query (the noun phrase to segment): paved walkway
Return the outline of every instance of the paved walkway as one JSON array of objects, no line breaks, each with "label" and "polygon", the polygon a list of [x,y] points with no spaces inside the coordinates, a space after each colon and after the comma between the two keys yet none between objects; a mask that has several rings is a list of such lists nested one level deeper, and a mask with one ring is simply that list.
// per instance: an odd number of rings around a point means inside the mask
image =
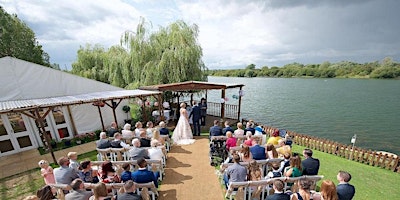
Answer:
[{"label": "paved walkway", "polygon": [[202,200],[206,199],[211,200],[215,200],[224,199],[224,194],[217,176],[215,173],[215,168],[211,166],[210,167],[208,154],[209,152],[209,144],[208,137],[195,137],[196,141],[194,144],[182,146],[173,146],[168,154],[167,166],[165,170],[166,175],[159,189],[160,199],[163,200],[184,200],[188,199],[193,200],[197,199]]}]

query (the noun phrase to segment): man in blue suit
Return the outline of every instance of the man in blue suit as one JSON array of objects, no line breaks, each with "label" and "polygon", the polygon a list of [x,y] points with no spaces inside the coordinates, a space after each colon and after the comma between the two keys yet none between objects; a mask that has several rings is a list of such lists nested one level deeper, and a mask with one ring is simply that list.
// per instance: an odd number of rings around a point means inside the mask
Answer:
[{"label": "man in blue suit", "polygon": [[261,146],[257,143],[257,144],[251,147],[250,146],[250,151],[252,155],[254,160],[261,160],[266,159],[266,155],[265,148]]},{"label": "man in blue suit", "polygon": [[135,182],[138,183],[147,183],[153,181],[155,185],[155,187],[158,187],[158,182],[155,174],[147,169],[147,163],[145,159],[143,158],[141,158],[137,160],[137,161],[139,168],[138,170],[132,173],[132,177]]},{"label": "man in blue suit", "polygon": [[275,180],[273,183],[273,187],[274,191],[275,191],[273,195],[269,195],[267,198],[267,200],[290,200],[290,195],[287,194],[283,192],[284,186],[284,184],[282,180]]},{"label": "man in blue suit", "polygon": [[190,114],[189,118],[192,117],[193,125],[193,132],[194,136],[200,136],[200,130],[201,126],[200,125],[201,113],[201,109],[198,105],[196,101],[191,102],[193,103],[192,112]]},{"label": "man in blue suit", "polygon": [[351,179],[351,175],[347,172],[343,171],[339,171],[338,176],[337,174],[337,179],[339,182],[338,186],[337,184],[337,189],[338,199],[341,200],[350,200],[354,197],[355,193],[355,187],[352,185],[348,183]]},{"label": "man in blue suit", "polygon": [[221,136],[223,135],[222,130],[222,129],[219,125],[219,120],[214,120],[214,126],[210,127],[209,133],[211,138],[211,136]]}]

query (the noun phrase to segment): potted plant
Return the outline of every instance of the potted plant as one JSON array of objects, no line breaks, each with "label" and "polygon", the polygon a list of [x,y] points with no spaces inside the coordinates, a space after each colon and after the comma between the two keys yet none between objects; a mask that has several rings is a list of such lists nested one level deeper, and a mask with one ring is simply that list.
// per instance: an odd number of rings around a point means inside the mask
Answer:
[{"label": "potted plant", "polygon": [[52,148],[52,149],[56,149],[57,147],[57,143],[55,139],[51,139],[50,144]]},{"label": "potted plant", "polygon": [[62,139],[62,143],[63,142],[65,147],[70,147],[71,145],[71,140],[69,139]]}]

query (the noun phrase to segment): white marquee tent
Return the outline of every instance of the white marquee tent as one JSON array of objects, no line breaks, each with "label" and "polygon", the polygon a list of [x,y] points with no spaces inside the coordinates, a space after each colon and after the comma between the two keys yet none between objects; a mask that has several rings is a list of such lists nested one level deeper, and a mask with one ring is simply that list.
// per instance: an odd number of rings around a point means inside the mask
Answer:
[{"label": "white marquee tent", "polygon": [[43,145],[39,133],[38,123],[30,116],[35,116],[33,110],[38,110],[42,116],[45,116],[45,130],[50,133],[52,138],[58,140],[66,138],[72,138],[74,134],[78,134],[90,132],[103,128],[100,119],[99,110],[103,119],[105,125],[109,125],[114,119],[113,109],[109,106],[105,106],[101,108],[92,105],[93,102],[100,101],[110,102],[108,103],[116,105],[115,114],[120,126],[127,115],[122,110],[122,106],[128,103],[128,99],[137,97],[154,96],[161,94],[157,92],[138,90],[126,90],[100,82],[88,79],[50,68],[11,57],[0,58],[0,157],[35,148]]}]

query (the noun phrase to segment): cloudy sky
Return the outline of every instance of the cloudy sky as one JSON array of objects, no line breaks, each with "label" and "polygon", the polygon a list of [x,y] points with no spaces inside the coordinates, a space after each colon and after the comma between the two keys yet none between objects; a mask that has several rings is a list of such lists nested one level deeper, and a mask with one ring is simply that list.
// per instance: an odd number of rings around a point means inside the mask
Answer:
[{"label": "cloudy sky", "polygon": [[395,61],[399,61],[400,53],[400,11],[400,0],[308,0],[299,1],[291,0],[153,0],[85,0],[81,1],[67,0],[0,0],[0,5],[9,13],[15,13],[33,29],[39,42],[50,56],[52,62],[58,63],[62,69],[70,69],[71,63],[75,61],[78,48],[88,43],[93,44],[97,43],[107,47],[118,44],[122,33],[127,30],[135,30],[141,16],[152,23],[155,32],[159,26],[165,26],[177,20],[183,20],[190,24],[196,23],[200,29],[199,41],[203,49],[203,60],[209,69],[243,68],[249,64],[254,63],[256,67],[269,66],[281,66],[288,63],[299,62],[304,64],[319,63],[326,61],[335,62],[346,60],[361,63],[380,60],[388,56],[392,57]]}]

